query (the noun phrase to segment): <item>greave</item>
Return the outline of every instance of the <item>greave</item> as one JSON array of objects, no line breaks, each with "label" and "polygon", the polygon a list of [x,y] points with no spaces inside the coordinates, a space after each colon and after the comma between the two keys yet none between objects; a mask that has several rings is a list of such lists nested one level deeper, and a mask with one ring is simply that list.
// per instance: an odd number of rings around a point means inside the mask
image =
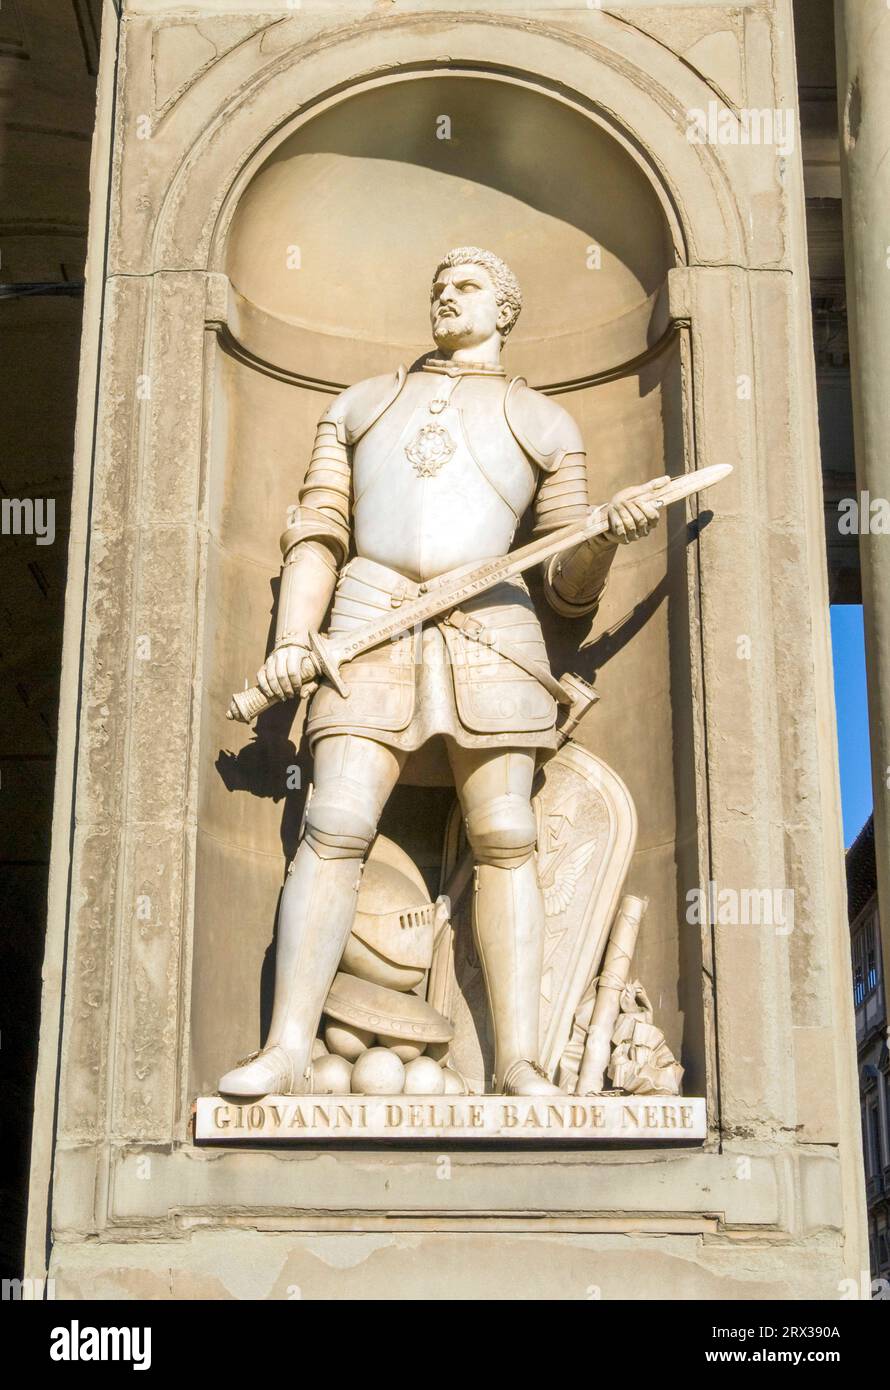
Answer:
[{"label": "greave", "polygon": [[474,934],[483,969],[495,1035],[495,1087],[501,1085],[509,1069],[517,1060],[538,1063],[540,995],[545,926],[544,898],[538,881],[535,856],[518,867],[504,868],[484,864],[477,866],[474,907]]},{"label": "greave", "polygon": [[283,891],[279,918],[273,1015],[265,1049],[279,1045],[291,1052],[297,1076],[308,1067],[319,1020],[354,920],[362,866],[361,858],[321,858],[308,841],[302,840]]}]

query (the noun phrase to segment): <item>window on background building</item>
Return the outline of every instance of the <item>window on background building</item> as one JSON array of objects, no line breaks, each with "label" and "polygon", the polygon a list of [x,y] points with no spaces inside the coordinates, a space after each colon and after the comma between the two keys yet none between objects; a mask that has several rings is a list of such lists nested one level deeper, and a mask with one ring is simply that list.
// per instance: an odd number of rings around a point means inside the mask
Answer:
[{"label": "window on background building", "polygon": [[863,1100],[860,1106],[860,1112],[865,1170],[866,1179],[871,1176],[870,1161],[870,1149],[868,1137],[868,1111],[866,1102]]},{"label": "window on background building", "polygon": [[867,925],[865,938],[866,992],[868,995],[877,988],[879,980],[877,962],[876,931],[876,922],[873,914]]},{"label": "window on background building", "polygon": [[876,1094],[867,1102],[867,1136],[866,1143],[868,1154],[868,1170],[869,1176],[874,1176],[880,1173],[883,1167],[879,1109]]},{"label": "window on background building", "polygon": [[854,998],[855,1007],[859,1007],[877,988],[880,982],[880,973],[878,963],[877,932],[876,913],[871,913],[854,932],[852,940],[852,955]]}]

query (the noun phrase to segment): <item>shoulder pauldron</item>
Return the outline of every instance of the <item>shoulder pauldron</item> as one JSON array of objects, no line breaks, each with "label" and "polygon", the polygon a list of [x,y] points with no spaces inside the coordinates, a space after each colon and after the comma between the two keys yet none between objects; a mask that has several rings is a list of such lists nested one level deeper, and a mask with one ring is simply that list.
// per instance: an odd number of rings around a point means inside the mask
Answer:
[{"label": "shoulder pauldron", "polygon": [[396,372],[366,379],[350,387],[333,401],[321,419],[335,424],[339,441],[351,446],[357,443],[399,395],[407,374],[406,368],[401,364]]},{"label": "shoulder pauldron", "polygon": [[507,422],[516,440],[531,459],[547,473],[553,473],[567,455],[586,453],[579,428],[570,414],[554,401],[528,386],[524,378],[519,377],[512,380],[505,396],[504,407]]}]

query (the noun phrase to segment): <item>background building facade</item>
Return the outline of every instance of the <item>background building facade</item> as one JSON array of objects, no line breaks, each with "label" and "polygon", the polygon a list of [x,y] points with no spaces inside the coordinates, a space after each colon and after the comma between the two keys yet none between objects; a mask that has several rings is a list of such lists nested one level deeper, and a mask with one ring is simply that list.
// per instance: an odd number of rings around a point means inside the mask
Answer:
[{"label": "background building facade", "polygon": [[870,819],[847,853],[847,874],[856,1030],[871,1271],[875,1279],[890,1280],[890,1055],[887,1044],[887,1008],[876,878],[874,820]]}]

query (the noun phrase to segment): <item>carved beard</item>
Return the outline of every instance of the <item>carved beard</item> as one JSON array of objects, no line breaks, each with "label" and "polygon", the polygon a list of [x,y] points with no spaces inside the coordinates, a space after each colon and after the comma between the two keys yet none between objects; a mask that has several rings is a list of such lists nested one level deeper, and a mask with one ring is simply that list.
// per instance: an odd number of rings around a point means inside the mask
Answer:
[{"label": "carved beard", "polygon": [[465,340],[473,334],[473,324],[462,315],[454,316],[449,314],[437,319],[434,328],[434,338],[438,347],[448,350],[452,350],[463,345]]}]

